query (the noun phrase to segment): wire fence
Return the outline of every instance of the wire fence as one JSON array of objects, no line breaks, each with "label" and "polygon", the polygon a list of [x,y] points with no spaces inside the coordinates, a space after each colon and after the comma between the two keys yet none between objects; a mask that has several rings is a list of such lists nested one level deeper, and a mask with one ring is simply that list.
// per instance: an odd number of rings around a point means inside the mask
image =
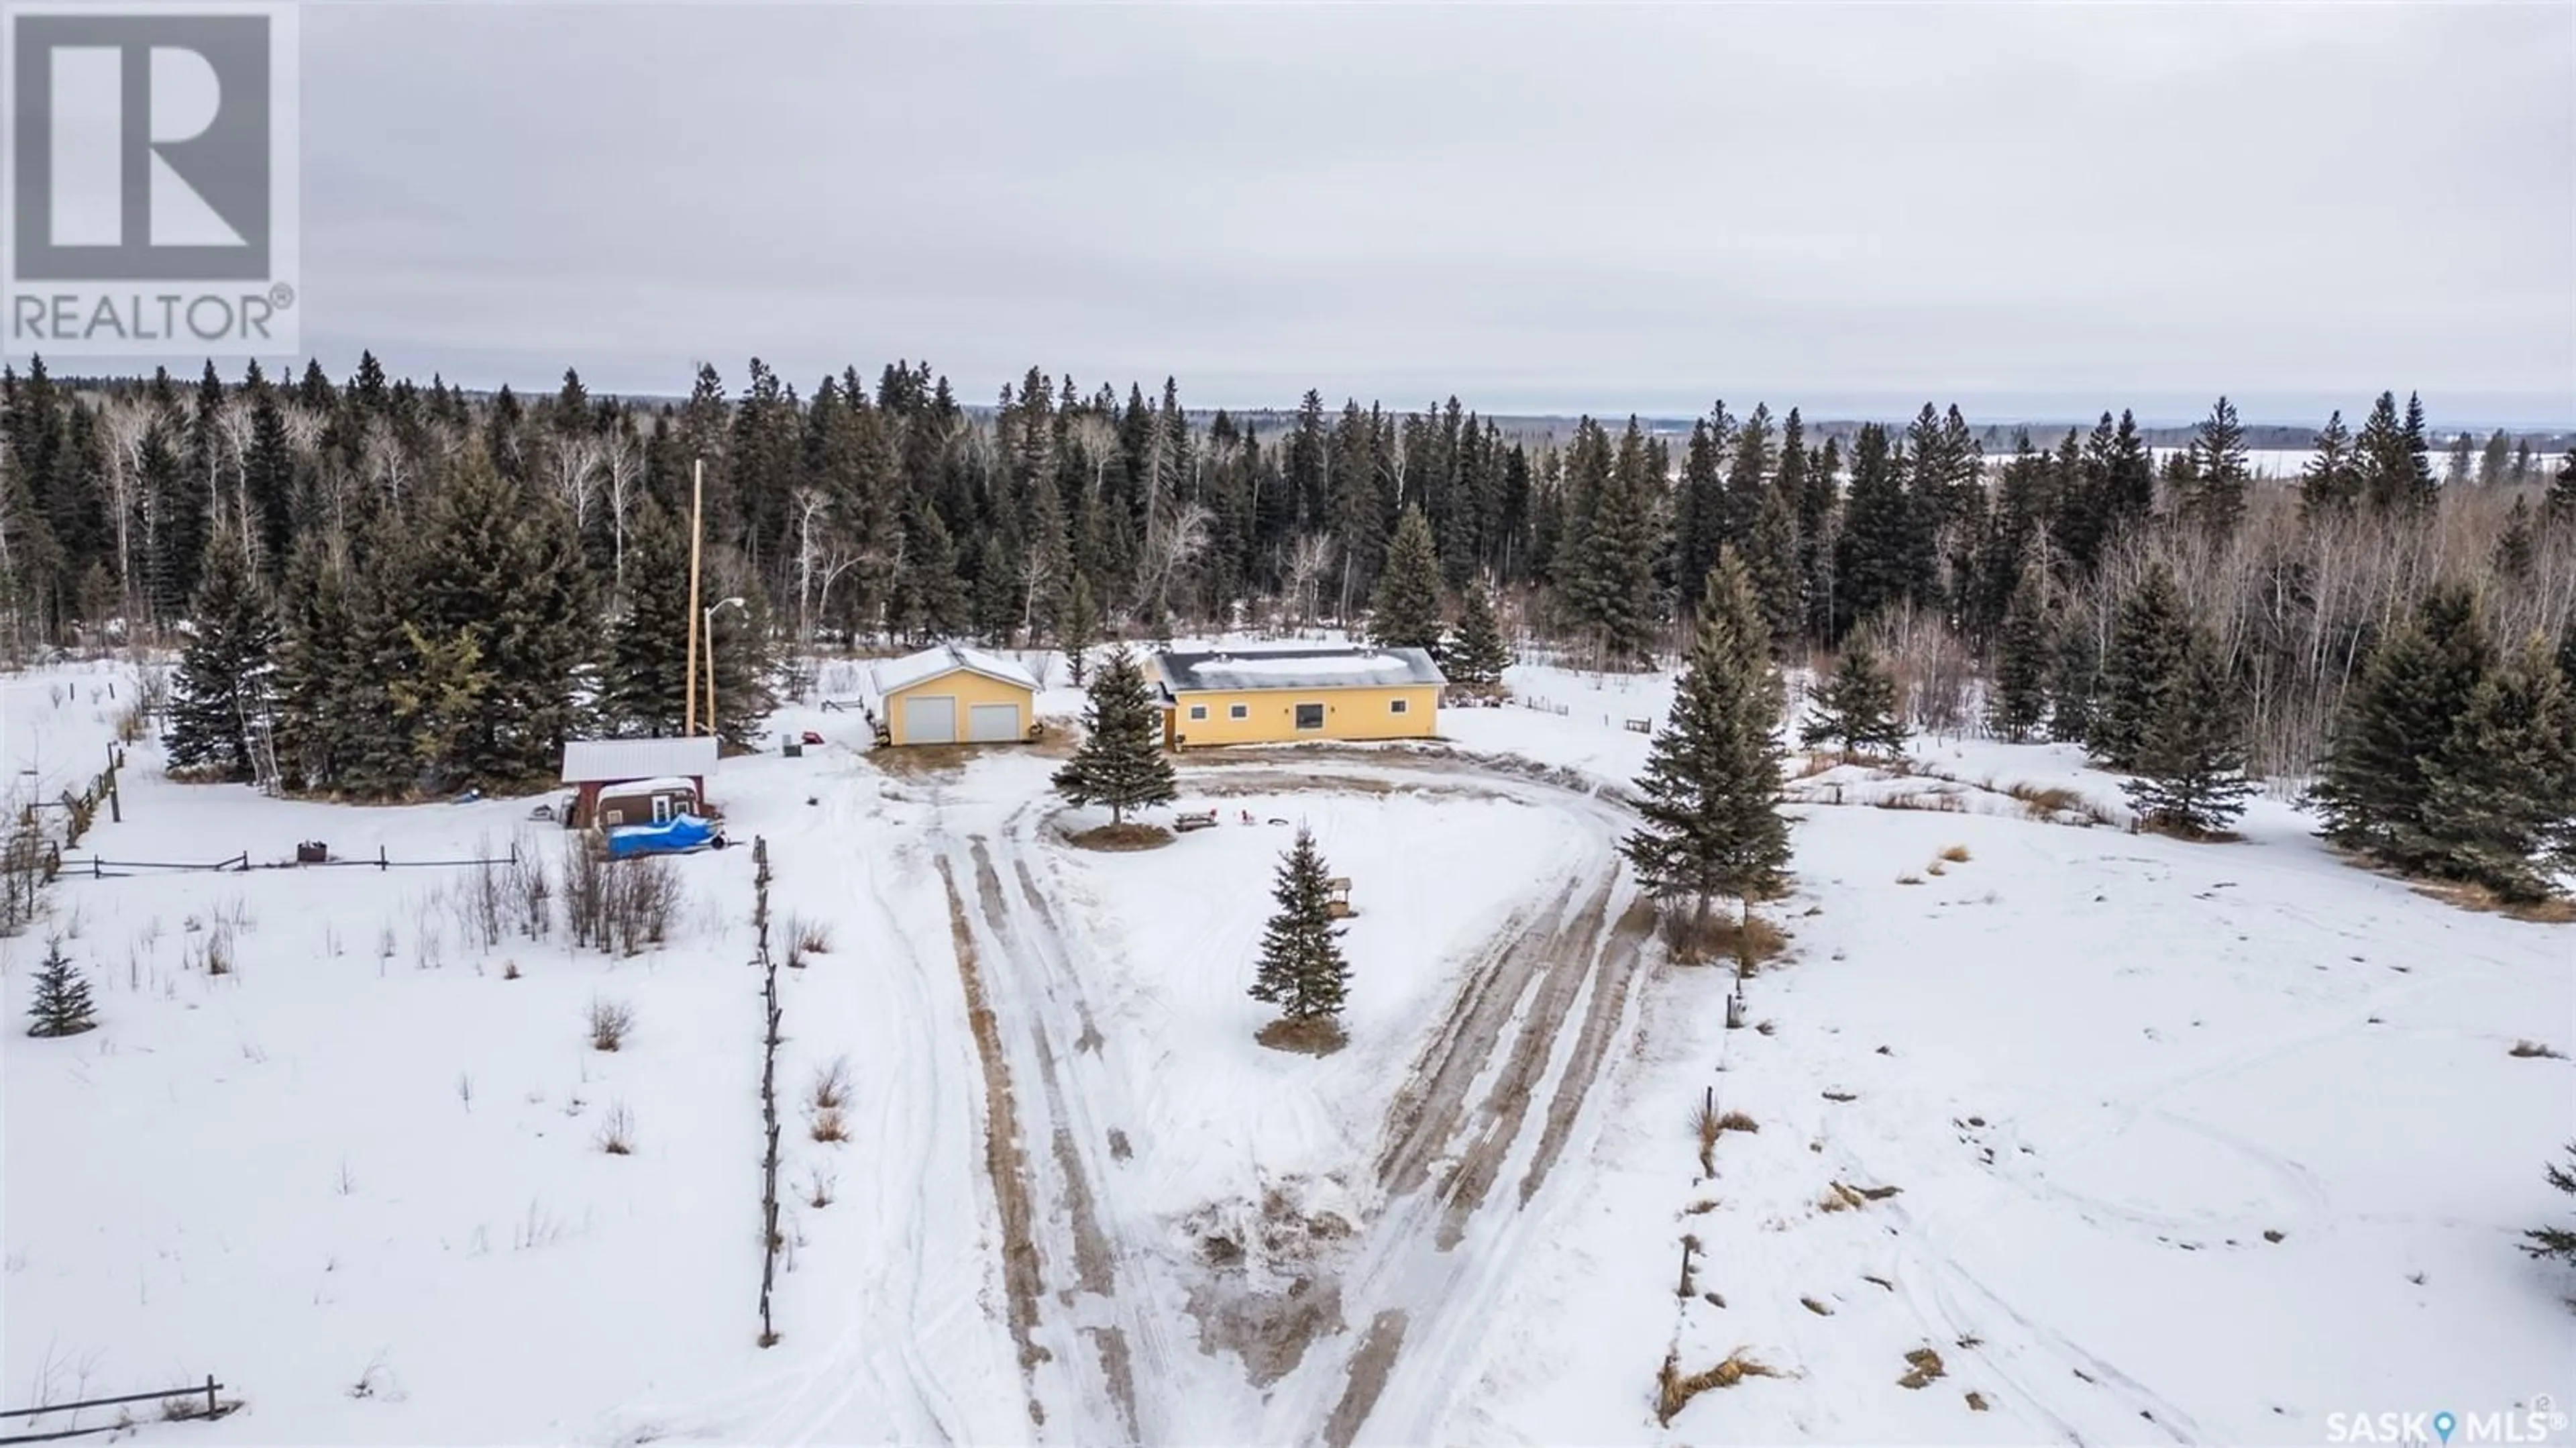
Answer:
[{"label": "wire fence", "polygon": [[298,846],[298,858],[253,864],[247,850],[220,860],[204,862],[117,860],[92,855],[75,859],[55,855],[51,865],[58,879],[104,879],[131,878],[143,872],[176,873],[204,873],[349,868],[389,871],[396,868],[464,868],[517,865],[521,853],[515,839],[507,856],[395,860],[381,844],[375,857],[330,858],[326,848],[309,841]]},{"label": "wire fence", "polygon": [[[225,1386],[209,1374],[202,1385],[189,1385],[156,1391],[0,1410],[0,1419],[19,1418],[38,1420],[60,1414],[75,1414],[86,1409],[152,1402],[161,1404],[163,1421],[213,1420],[225,1416],[240,1405],[238,1401],[224,1402],[216,1396]],[[128,1415],[119,1414],[115,1419],[90,1426],[0,1436],[0,1445],[46,1442],[93,1434],[131,1430],[135,1425]]]}]

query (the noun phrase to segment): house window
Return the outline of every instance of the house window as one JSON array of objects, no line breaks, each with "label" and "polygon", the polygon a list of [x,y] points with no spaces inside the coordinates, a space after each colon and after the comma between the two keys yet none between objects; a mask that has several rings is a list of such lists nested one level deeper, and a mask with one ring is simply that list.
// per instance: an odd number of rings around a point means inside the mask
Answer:
[{"label": "house window", "polygon": [[1235,703],[1229,706],[1229,719],[1242,720],[1249,718],[1249,705],[1244,703]]},{"label": "house window", "polygon": [[1394,714],[1403,714],[1408,712],[1408,700],[1401,698],[1395,698],[1390,701],[1390,712]]},{"label": "house window", "polygon": [[1194,721],[1204,720],[1208,717],[1206,705],[1192,705],[1189,709],[1188,718]]},{"label": "house window", "polygon": [[1319,730],[1324,727],[1325,706],[1320,703],[1303,703],[1295,705],[1294,718],[1295,728],[1299,730]]}]

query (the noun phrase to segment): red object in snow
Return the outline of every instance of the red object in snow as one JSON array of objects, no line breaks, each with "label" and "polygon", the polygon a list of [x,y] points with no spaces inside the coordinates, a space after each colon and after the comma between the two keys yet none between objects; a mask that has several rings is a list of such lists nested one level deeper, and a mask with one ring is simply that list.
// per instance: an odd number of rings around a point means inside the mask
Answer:
[{"label": "red object in snow", "polygon": [[803,732],[801,742],[808,746],[822,746],[826,742],[823,736],[818,731],[808,730]]}]

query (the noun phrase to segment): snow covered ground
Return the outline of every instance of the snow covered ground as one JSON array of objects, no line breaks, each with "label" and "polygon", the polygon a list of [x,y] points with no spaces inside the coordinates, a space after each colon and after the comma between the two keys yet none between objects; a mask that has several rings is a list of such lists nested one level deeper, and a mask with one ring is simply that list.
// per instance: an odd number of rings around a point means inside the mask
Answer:
[{"label": "snow covered ground", "polygon": [[[775,915],[815,924],[830,948],[782,977],[788,1264],[777,1285],[778,1345],[757,1347],[760,1027],[747,847],[675,861],[685,898],[664,944],[622,957],[507,928],[487,944],[467,868],[151,872],[57,883],[51,925],[99,991],[100,1031],[30,1041],[23,1018],[43,927],[3,944],[0,1407],[222,1378],[248,1406],[219,1424],[144,1425],[154,1442],[1155,1442],[2324,1442],[2328,1413],[2576,1403],[2576,1284],[2516,1252],[2519,1230],[2564,1213],[2539,1167],[2576,1126],[2570,1062],[2508,1056],[2518,1038],[2576,1053],[2576,931],[2465,913],[2332,859],[2288,805],[2258,801],[2238,845],[2188,846],[2120,831],[2117,786],[2063,749],[1942,740],[1900,781],[1846,767],[1799,780],[1790,952],[1746,985],[1752,1029],[1724,1029],[1725,972],[1666,964],[1613,847],[1625,820],[1612,792],[1641,767],[1670,682],[1515,669],[1526,706],[1443,712],[1449,752],[1345,747],[1184,756],[1181,803],[1223,823],[1136,855],[1073,849],[1037,751],[871,757],[855,715],[786,709],[776,722],[833,744],[728,762],[711,786],[738,844],[768,839]],[[450,859],[519,848],[556,871],[562,836],[514,801],[356,809],[167,783],[147,744],[75,859],[277,862],[314,838],[343,858]],[[1353,884],[1351,1044],[1320,1060],[1256,1047],[1249,976],[1277,856],[1299,822]],[[95,772],[128,680],[102,665],[0,679],[0,750],[58,790]],[[1656,1369],[1699,1373],[1736,1351],[1778,1373],[1703,1392],[1659,1426]],[[813,1140],[801,1097],[836,1059],[851,1082],[842,1142]],[[1718,1138],[1706,1177],[1690,1117],[1706,1101],[1759,1125]],[[635,1012],[620,1051],[592,1050],[585,1016],[602,997]],[[2016,783],[2073,790],[2047,820],[2004,791]],[[1906,1388],[1907,1353],[1930,1348],[1943,1375]],[[632,1153],[599,1144],[622,1106]]]}]

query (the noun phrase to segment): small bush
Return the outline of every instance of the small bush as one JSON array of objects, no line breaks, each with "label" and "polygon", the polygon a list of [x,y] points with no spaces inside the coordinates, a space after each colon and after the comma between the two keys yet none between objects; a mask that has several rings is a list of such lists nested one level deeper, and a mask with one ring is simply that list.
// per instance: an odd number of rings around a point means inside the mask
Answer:
[{"label": "small bush", "polygon": [[810,1132],[811,1138],[817,1142],[836,1143],[846,1140],[847,1132],[842,1112],[836,1108],[817,1109],[811,1113]]},{"label": "small bush", "polygon": [[1895,883],[1902,885],[1920,885],[1925,882],[1920,876],[1909,873],[1898,876]]},{"label": "small bush", "polygon": [[819,1209],[828,1207],[835,1198],[836,1176],[818,1169],[809,1178],[807,1200],[812,1207]]},{"label": "small bush", "polygon": [[2547,1044],[2530,1040],[2517,1040],[2509,1050],[2508,1055],[2515,1058],[2530,1059],[2562,1059],[2562,1053]]},{"label": "small bush", "polygon": [[1952,844],[1940,852],[1939,859],[1951,863],[1965,863],[1971,859],[1971,853],[1968,847],[1963,844]]},{"label": "small bush", "polygon": [[1692,1398],[1705,1391],[1733,1387],[1746,1378],[1781,1376],[1776,1370],[1738,1350],[1709,1370],[1686,1376],[1679,1372],[1677,1352],[1669,1352],[1658,1375],[1658,1417],[1661,1424],[1669,1426],[1671,1420]]},{"label": "small bush", "polygon": [[828,926],[821,922],[806,920],[791,915],[786,922],[791,950],[807,955],[822,955],[830,953],[831,938]]},{"label": "small bush", "polygon": [[630,1110],[621,1102],[612,1105],[604,1117],[597,1138],[599,1146],[606,1154],[623,1156],[631,1154],[634,1146],[634,1123]]},{"label": "small bush", "polygon": [[1920,1389],[1932,1381],[1945,1375],[1945,1365],[1936,1351],[1927,1347],[1908,1352],[1904,1358],[1910,1364],[1908,1372],[1897,1380],[1898,1385],[1910,1389]]},{"label": "small bush", "polygon": [[522,972],[513,958],[505,962],[502,978],[506,980],[517,980],[522,978]]},{"label": "small bush", "polygon": [[808,1102],[816,1110],[837,1110],[847,1105],[850,1091],[847,1058],[840,1056],[824,1067],[818,1068],[808,1093]]},{"label": "small bush", "polygon": [[1749,1133],[1758,1133],[1760,1129],[1758,1123],[1748,1115],[1740,1111],[1728,1111],[1717,1119],[1716,1128],[1719,1132],[1734,1131]]},{"label": "small bush", "polygon": [[617,1052],[634,1026],[633,1010],[628,1004],[595,997],[589,1009],[589,1023],[592,1045],[597,1051]]}]

